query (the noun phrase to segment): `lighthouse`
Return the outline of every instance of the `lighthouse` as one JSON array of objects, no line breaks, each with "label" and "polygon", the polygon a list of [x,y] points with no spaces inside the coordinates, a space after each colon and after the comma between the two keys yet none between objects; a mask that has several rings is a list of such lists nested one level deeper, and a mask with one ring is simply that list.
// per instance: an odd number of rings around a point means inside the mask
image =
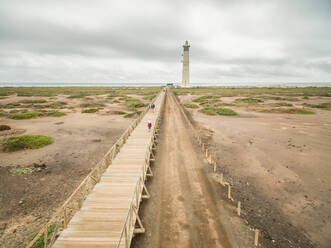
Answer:
[{"label": "lighthouse", "polygon": [[182,64],[183,62],[182,77],[182,85],[183,87],[187,87],[189,84],[189,50],[190,46],[187,40],[183,46],[183,57]]}]

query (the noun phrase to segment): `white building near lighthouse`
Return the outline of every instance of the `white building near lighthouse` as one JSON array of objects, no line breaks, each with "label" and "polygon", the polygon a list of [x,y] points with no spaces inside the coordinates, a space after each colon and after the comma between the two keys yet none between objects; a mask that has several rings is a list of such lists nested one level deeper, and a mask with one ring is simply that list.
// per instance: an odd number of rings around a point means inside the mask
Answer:
[{"label": "white building near lighthouse", "polygon": [[183,46],[183,57],[182,64],[183,62],[182,75],[182,87],[189,87],[189,50],[190,46],[188,42],[187,40]]}]

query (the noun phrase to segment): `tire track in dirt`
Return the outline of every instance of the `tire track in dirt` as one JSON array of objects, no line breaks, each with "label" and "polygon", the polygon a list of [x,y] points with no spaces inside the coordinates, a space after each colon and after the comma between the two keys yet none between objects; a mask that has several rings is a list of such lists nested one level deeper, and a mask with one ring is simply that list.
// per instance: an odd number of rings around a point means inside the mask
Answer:
[{"label": "tire track in dirt", "polygon": [[192,138],[187,126],[183,119],[176,103],[173,95],[169,93],[166,100],[165,113],[156,159],[155,174],[151,188],[151,197],[147,202],[143,203],[142,211],[143,219],[146,229],[146,234],[135,238],[132,247],[222,247],[224,248],[234,247],[227,234],[220,218],[221,214],[217,206],[217,202],[210,188],[209,182],[202,169],[204,163],[203,156],[192,142]]}]

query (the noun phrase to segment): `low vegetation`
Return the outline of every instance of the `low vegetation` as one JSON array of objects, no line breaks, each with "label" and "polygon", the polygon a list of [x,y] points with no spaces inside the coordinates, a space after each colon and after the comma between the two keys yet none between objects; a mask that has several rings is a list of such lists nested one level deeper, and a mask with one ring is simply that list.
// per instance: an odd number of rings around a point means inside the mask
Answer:
[{"label": "low vegetation", "polygon": [[272,96],[261,96],[259,97],[267,100],[285,101],[298,101],[298,98],[292,97],[288,97]]},{"label": "low vegetation", "polygon": [[4,104],[0,104],[0,108],[3,109],[10,109],[20,107],[21,105],[22,104],[18,103],[13,102],[13,103]]},{"label": "low vegetation", "polygon": [[134,98],[133,98],[130,97],[125,100],[125,106],[129,109],[133,111],[136,111],[137,108],[145,107],[147,105],[143,103],[140,99]]},{"label": "low vegetation", "polygon": [[156,94],[151,94],[153,95],[148,95],[143,97],[144,100],[149,100],[149,101],[153,100],[156,96]]},{"label": "low vegetation", "polygon": [[263,95],[266,97],[274,96],[276,97],[281,96],[285,99],[278,99],[281,100],[288,100],[288,97],[305,96],[322,96],[331,97],[331,87],[294,87],[290,88],[272,87],[262,87],[240,88],[218,87],[197,87],[195,88],[172,88],[171,90],[177,95],[184,95],[188,94],[195,95],[206,95],[211,93],[215,96],[226,97],[233,97],[237,96],[248,97],[255,97],[259,95],[261,96]]},{"label": "low vegetation", "polygon": [[233,111],[232,109],[226,108],[204,108],[198,111],[207,115],[221,115],[232,116],[237,115],[237,112]]},{"label": "low vegetation", "polygon": [[255,105],[260,103],[264,101],[262,100],[257,98],[253,98],[249,97],[251,98],[239,98],[234,101],[237,103],[245,103],[251,105]]},{"label": "low vegetation", "polygon": [[123,116],[125,118],[132,118],[141,114],[143,112],[141,111],[134,111],[136,112],[129,113]]},{"label": "low vegetation", "polygon": [[220,98],[220,96],[208,95],[206,96],[202,96],[193,100],[193,102],[197,102],[201,103],[207,101],[205,100],[218,99]]},{"label": "low vegetation", "polygon": [[200,107],[196,104],[190,103],[186,103],[182,105],[184,105],[184,107],[189,108],[196,109]]},{"label": "low vegetation", "polygon": [[98,87],[0,87],[0,96],[4,96],[3,97],[15,94],[19,96],[31,96],[50,97],[62,94],[63,95],[67,95],[71,98],[83,98],[87,96],[97,95],[121,96],[131,94],[148,96],[146,95],[154,95],[158,93],[161,89],[161,87],[102,87],[96,86]]},{"label": "low vegetation", "polygon": [[107,106],[103,103],[97,102],[86,102],[88,103],[84,103],[80,104],[80,107],[87,108],[85,107],[92,108],[96,108],[103,107]]},{"label": "low vegetation", "polygon": [[119,115],[126,115],[127,113],[123,111],[113,111],[110,113],[114,114]]},{"label": "low vegetation", "polygon": [[28,99],[20,101],[22,103],[27,104],[42,103],[46,103],[47,101],[43,99],[33,99],[35,100],[31,99]]},{"label": "low vegetation", "polygon": [[81,113],[95,113],[99,111],[99,109],[86,109],[81,111],[83,112]]},{"label": "low vegetation", "polygon": [[24,113],[18,113],[11,115],[9,115],[9,118],[12,119],[18,120],[29,119],[36,118],[40,117],[40,112],[26,112]]},{"label": "low vegetation", "polygon": [[272,103],[269,105],[276,107],[292,107],[293,105],[294,104],[283,102],[280,102],[276,103]]},{"label": "low vegetation", "polygon": [[17,136],[11,137],[5,140],[2,145],[3,149],[3,151],[8,152],[13,152],[25,149],[35,149],[40,148],[53,143],[54,142],[52,137],[41,135],[24,135],[20,136]]},{"label": "low vegetation", "polygon": [[21,112],[9,115],[8,117],[11,119],[18,120],[30,119],[42,117],[60,117],[66,115],[64,112],[54,111],[29,111],[25,112]]},{"label": "low vegetation", "polygon": [[323,103],[317,104],[312,104],[304,103],[305,106],[313,108],[319,108],[326,109],[331,108],[331,102],[327,102]]},{"label": "low vegetation", "polygon": [[[32,247],[33,248],[44,248],[45,246],[44,241],[45,243],[44,236],[43,234],[35,243]],[[51,239],[51,235],[55,230],[57,225],[53,224],[49,226],[47,232],[47,243],[49,243]],[[36,233],[35,237],[37,235]]]},{"label": "low vegetation", "polygon": [[10,172],[13,174],[30,174],[34,171],[33,168],[15,168],[17,169],[12,169]]},{"label": "low vegetation", "polygon": [[272,109],[263,109],[259,110],[260,112],[269,113],[274,113],[291,114],[305,114],[303,115],[311,114],[315,114],[315,112],[306,109],[296,108],[276,108]]},{"label": "low vegetation", "polygon": [[234,110],[227,108],[217,108],[217,113],[220,115],[232,116],[237,115],[237,111],[236,113]]},{"label": "low vegetation", "polygon": [[67,102],[59,101],[54,101],[56,102],[52,102],[52,103],[48,105],[48,107],[53,108],[63,108],[66,104],[67,106]]}]

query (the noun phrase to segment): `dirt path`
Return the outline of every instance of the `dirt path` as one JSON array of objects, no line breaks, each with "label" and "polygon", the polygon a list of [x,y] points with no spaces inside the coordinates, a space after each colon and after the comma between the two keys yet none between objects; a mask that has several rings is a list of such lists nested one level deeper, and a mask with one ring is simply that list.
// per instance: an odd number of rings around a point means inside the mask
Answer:
[{"label": "dirt path", "polygon": [[156,161],[155,176],[152,187],[151,192],[152,197],[145,204],[142,210],[143,220],[147,233],[134,238],[133,247],[227,247],[234,247],[233,243],[227,234],[222,223],[222,214],[217,206],[217,201],[210,184],[203,170],[203,159],[202,155],[192,141],[188,128],[185,124],[184,121],[172,95],[168,94],[164,119]]}]

